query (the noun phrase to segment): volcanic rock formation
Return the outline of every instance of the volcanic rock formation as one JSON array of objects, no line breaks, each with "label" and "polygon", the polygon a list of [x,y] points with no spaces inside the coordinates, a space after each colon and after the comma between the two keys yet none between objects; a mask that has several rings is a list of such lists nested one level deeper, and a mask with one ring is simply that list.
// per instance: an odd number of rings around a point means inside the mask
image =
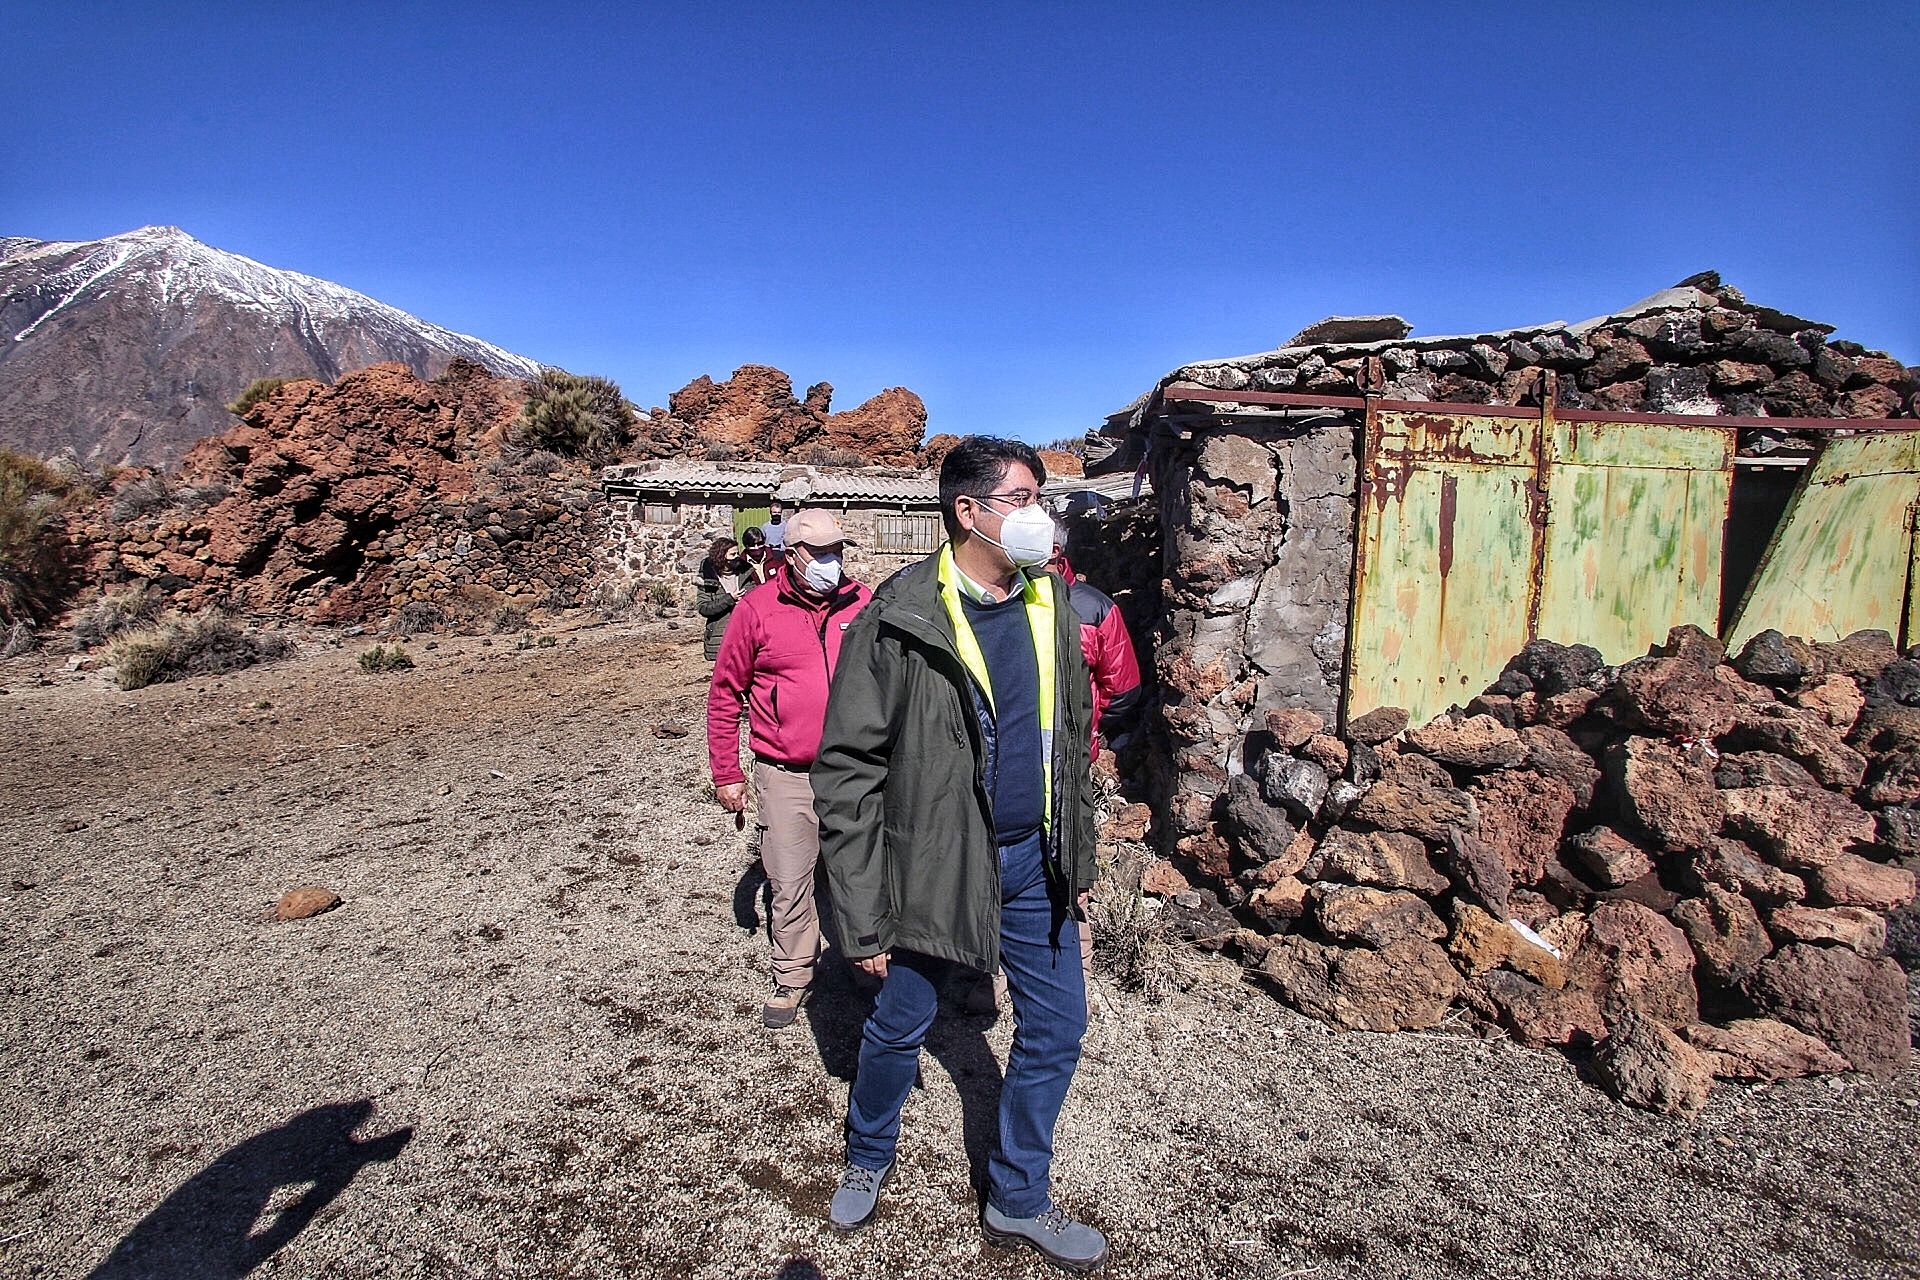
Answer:
[{"label": "volcanic rock formation", "polygon": [[[1763,1079],[1849,1069],[1886,1080],[1910,1061],[1904,976],[1885,951],[1891,935],[1910,936],[1920,847],[1920,661],[1900,655],[1883,632],[1863,632],[1835,644],[1805,644],[1765,632],[1729,663],[1714,639],[1687,626],[1646,657],[1609,669],[1592,652],[1536,640],[1467,708],[1384,741],[1333,734],[1313,710],[1277,710],[1249,746],[1247,775],[1233,780],[1216,836],[1182,842],[1195,869],[1210,880],[1189,932],[1240,957],[1282,1000],[1339,1025],[1377,1030],[1434,1026],[1452,1004],[1529,1045],[1597,1049],[1597,1076],[1627,1101],[1674,1111],[1698,1108],[1712,1078]],[[1586,697],[1570,718],[1552,705],[1569,677]]]},{"label": "volcanic rock formation", "polygon": [[809,387],[803,400],[795,396],[791,376],[771,366],[745,365],[721,383],[703,375],[671,395],[667,410],[655,409],[641,425],[635,448],[651,457],[704,456],[712,458],[906,466],[915,466],[927,420],[926,407],[917,394],[903,387],[888,388],[849,412],[831,413],[832,384],[822,382]]}]

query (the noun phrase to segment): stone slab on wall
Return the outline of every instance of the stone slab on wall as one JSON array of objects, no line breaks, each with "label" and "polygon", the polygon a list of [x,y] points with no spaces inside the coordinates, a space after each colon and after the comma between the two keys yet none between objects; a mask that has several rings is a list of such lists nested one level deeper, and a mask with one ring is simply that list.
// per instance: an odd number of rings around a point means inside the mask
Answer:
[{"label": "stone slab on wall", "polygon": [[1161,442],[1154,452],[1163,541],[1165,617],[1155,638],[1153,664],[1161,685],[1163,720],[1174,764],[1168,805],[1179,847],[1204,867],[1226,855],[1214,821],[1231,778],[1241,771],[1244,737],[1272,708],[1307,707],[1334,721],[1339,707],[1353,564],[1357,428],[1344,420],[1337,425],[1221,424]]}]

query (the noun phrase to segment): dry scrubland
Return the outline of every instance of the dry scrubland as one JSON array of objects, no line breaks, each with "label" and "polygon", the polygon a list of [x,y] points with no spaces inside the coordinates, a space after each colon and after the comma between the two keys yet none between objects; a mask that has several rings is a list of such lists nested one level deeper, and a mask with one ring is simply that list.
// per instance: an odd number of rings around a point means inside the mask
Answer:
[{"label": "dry scrubland", "polygon": [[[951,1016],[938,1028],[907,1117],[900,1173],[873,1228],[849,1240],[823,1230],[861,1001],[836,974],[798,1026],[776,1035],[757,1026],[764,947],[736,918],[752,898],[745,841],[703,796],[703,667],[691,634],[654,625],[562,631],[553,648],[444,637],[409,672],[364,675],[354,660],[372,641],[311,640],[296,659],[239,674],[125,693],[44,653],[0,663],[0,939],[4,939],[6,1124],[0,1126],[0,1272],[10,1276],[407,1276],[963,1277],[1048,1275],[1035,1260],[982,1248],[963,1147],[981,1148],[1008,1022]],[[1237,971],[1195,962],[1193,986],[1157,1004],[1107,986],[1063,1123],[1056,1179],[1067,1204],[1110,1230],[1116,1277],[1864,1277],[1920,1274],[1920,1073],[1883,1086],[1851,1077],[1748,1089],[1723,1084],[1692,1123],[1627,1110],[1583,1083],[1566,1058],[1456,1034],[1336,1035],[1243,986]],[[300,883],[332,887],[346,905],[307,922],[272,923],[271,901]],[[654,736],[663,719],[695,729],[684,739]]]}]

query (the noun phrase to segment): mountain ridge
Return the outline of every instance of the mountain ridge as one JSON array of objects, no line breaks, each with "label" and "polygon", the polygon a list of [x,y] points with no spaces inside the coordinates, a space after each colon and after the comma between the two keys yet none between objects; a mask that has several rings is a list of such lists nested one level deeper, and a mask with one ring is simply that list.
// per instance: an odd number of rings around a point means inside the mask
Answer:
[{"label": "mountain ridge", "polygon": [[155,225],[94,241],[50,241],[18,236],[0,237],[0,442],[43,454],[70,450],[84,459],[165,466],[178,460],[195,441],[234,425],[225,405],[257,377],[317,377],[328,382],[352,370],[383,362],[402,362],[422,378],[435,378],[458,356],[498,374],[526,379],[538,375],[540,363],[472,336],[455,332],[331,281],[265,264],[203,243],[177,227]]}]

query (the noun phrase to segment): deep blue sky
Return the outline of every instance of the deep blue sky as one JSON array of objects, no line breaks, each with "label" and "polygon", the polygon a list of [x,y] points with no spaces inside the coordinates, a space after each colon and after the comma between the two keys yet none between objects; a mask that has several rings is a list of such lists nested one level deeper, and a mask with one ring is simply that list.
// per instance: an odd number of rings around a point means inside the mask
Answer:
[{"label": "deep blue sky", "polygon": [[213,245],[329,279],[546,362],[616,378],[644,408],[695,376],[758,361],[836,385],[839,409],[897,383],[926,397],[933,431],[993,430],[1038,439],[1081,433],[1182,362],[1268,348],[1326,314],[1397,311],[1429,334],[1600,314],[1711,266],[1756,300],[1836,324],[1843,335],[1920,362],[1920,5],[1815,4],[839,5],[106,4],[13,0],[0,46],[0,233],[77,240],[168,222]]}]

